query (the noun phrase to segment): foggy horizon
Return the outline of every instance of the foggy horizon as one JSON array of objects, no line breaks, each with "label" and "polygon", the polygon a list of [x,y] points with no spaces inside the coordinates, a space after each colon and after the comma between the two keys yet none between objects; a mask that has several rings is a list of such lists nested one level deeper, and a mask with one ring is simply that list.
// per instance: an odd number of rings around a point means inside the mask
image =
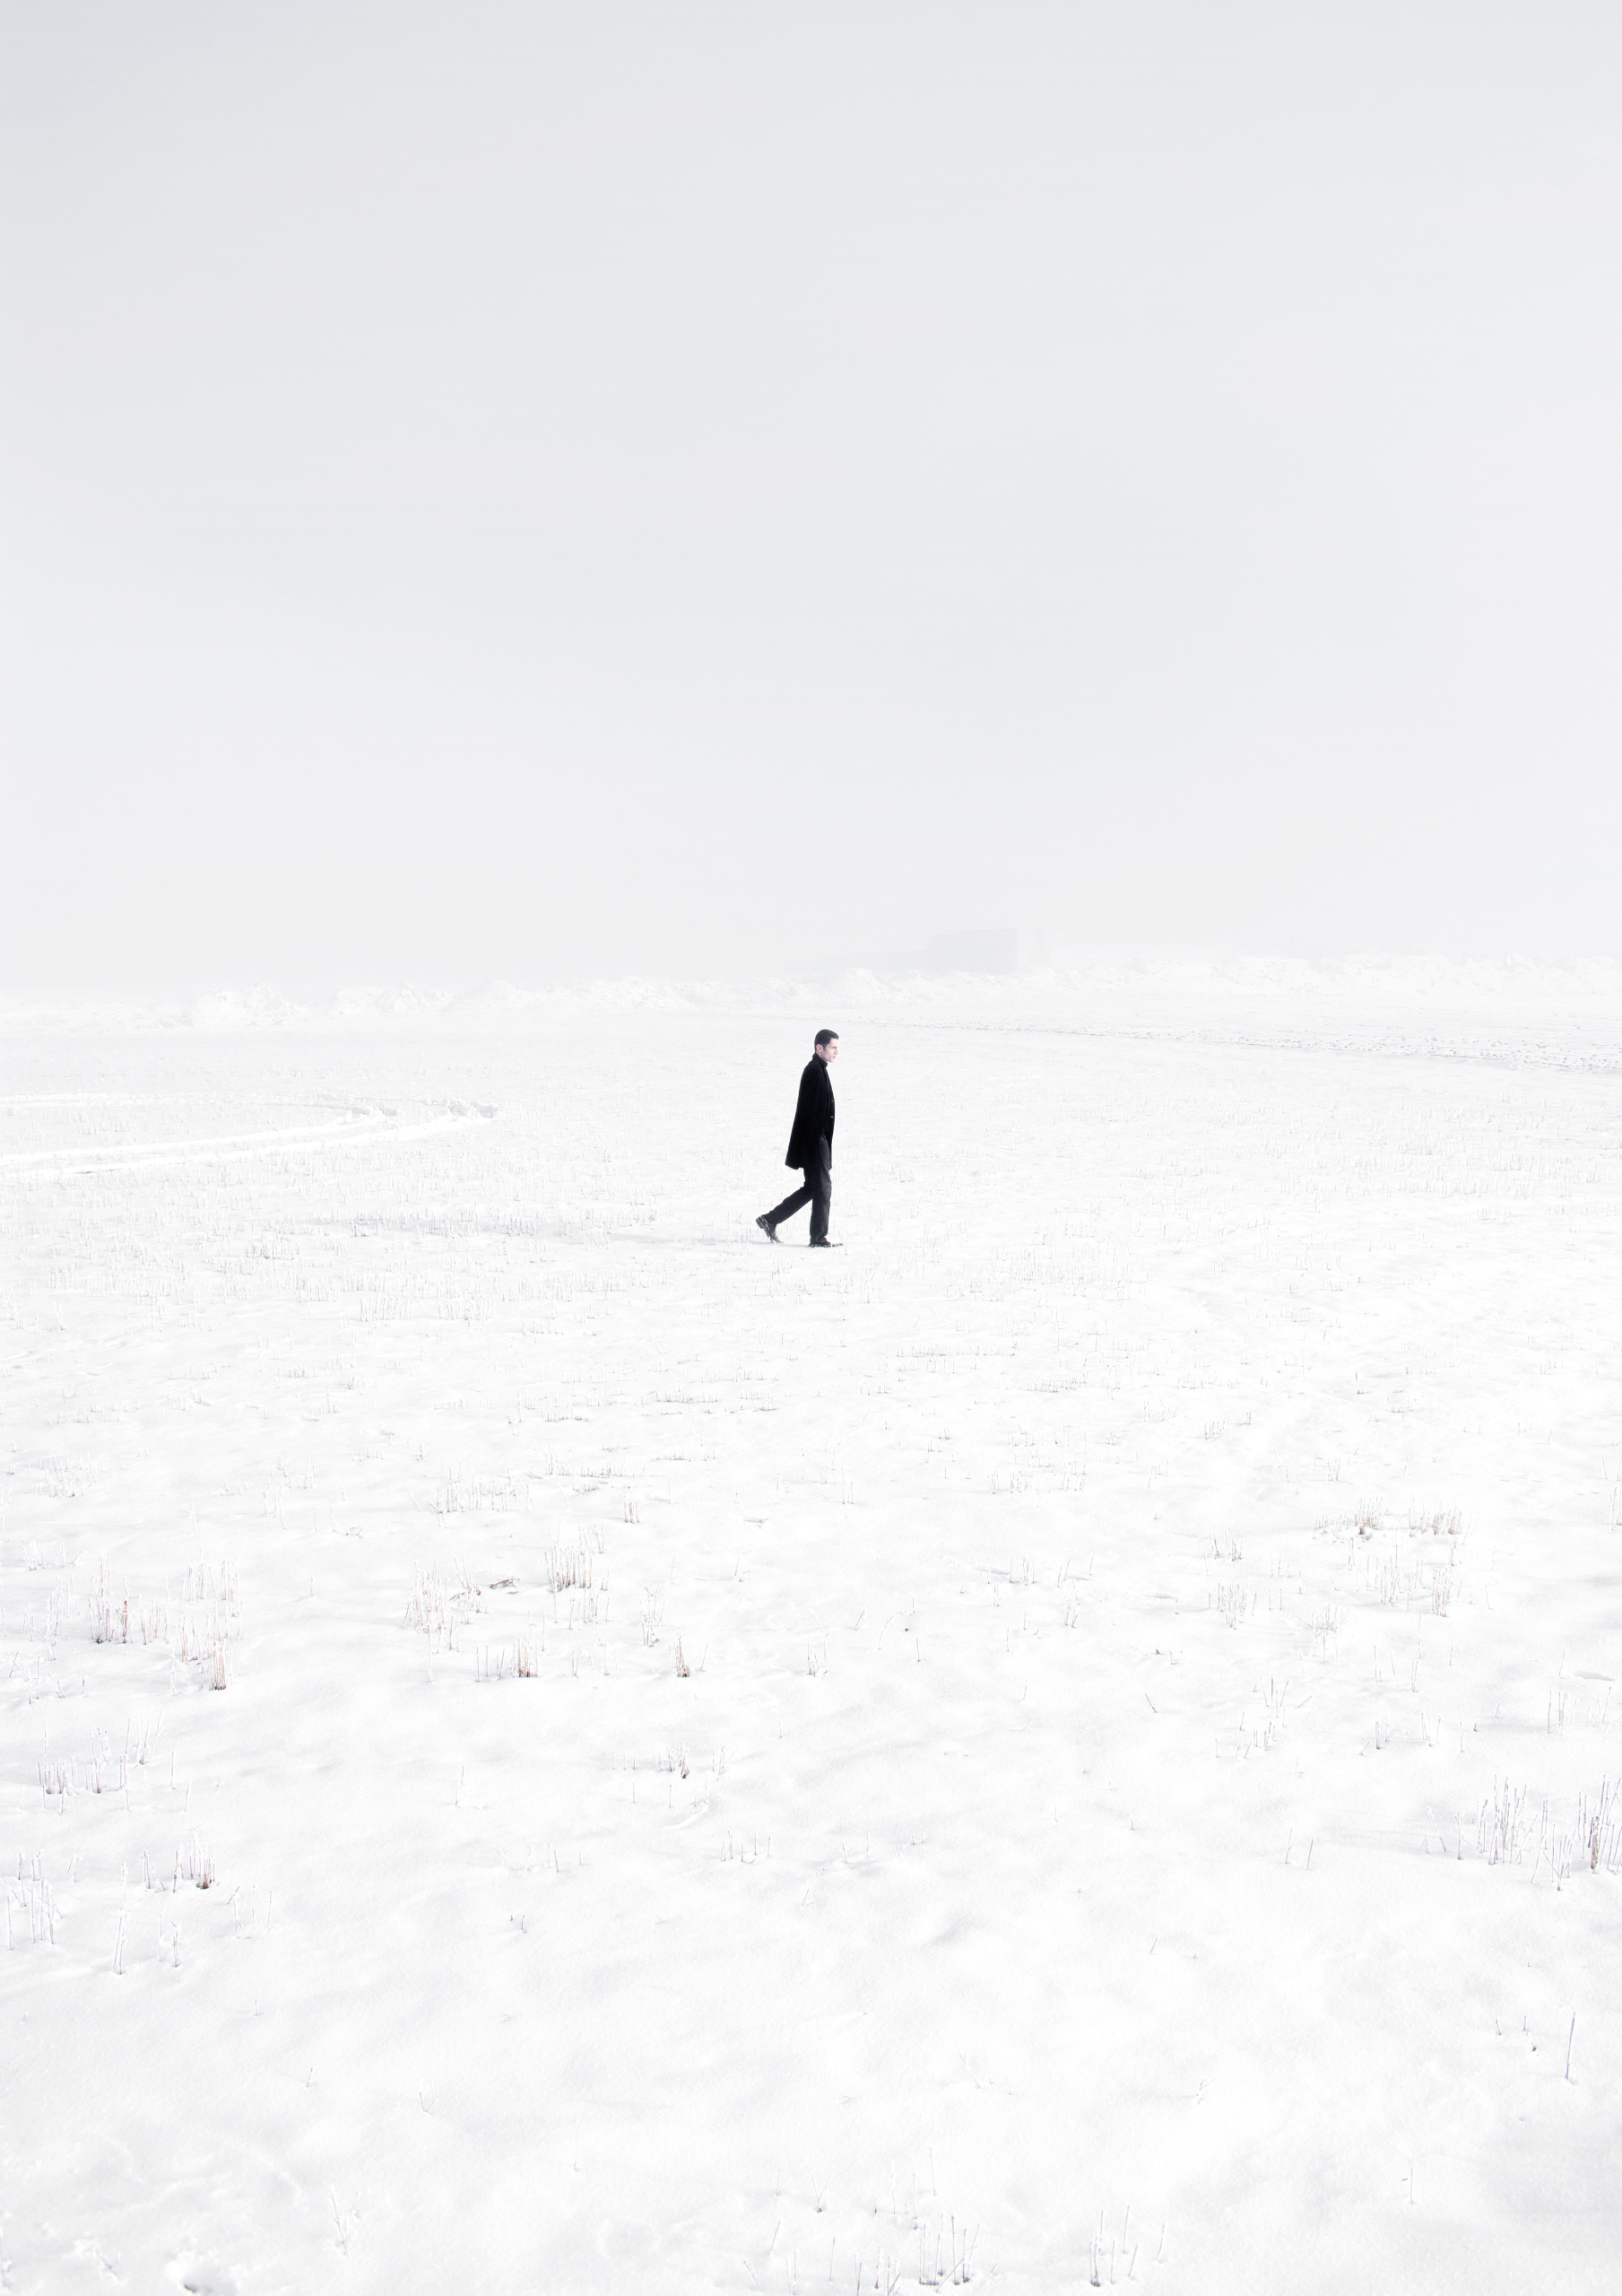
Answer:
[{"label": "foggy horizon", "polygon": [[1618,29],[1600,10],[944,7],[241,10],[92,4],[12,11],[4,75],[4,743],[11,862],[0,960],[7,988],[791,973],[985,927],[1035,929],[1069,948],[1622,954],[1610,880],[1621,816],[1616,686]]}]

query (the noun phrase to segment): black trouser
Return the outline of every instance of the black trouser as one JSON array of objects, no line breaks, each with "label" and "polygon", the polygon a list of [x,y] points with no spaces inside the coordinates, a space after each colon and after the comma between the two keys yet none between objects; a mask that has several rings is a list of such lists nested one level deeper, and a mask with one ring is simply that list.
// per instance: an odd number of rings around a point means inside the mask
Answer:
[{"label": "black trouser", "polygon": [[804,1184],[767,1215],[774,1227],[794,1215],[809,1202],[811,1205],[811,1240],[813,1246],[826,1240],[831,1200],[831,1151],[827,1136],[820,1136],[804,1168]]}]

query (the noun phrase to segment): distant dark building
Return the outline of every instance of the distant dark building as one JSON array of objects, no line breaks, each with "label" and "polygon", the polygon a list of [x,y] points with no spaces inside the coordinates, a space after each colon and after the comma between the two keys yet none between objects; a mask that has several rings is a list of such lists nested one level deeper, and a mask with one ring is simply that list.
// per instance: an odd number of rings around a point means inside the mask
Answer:
[{"label": "distant dark building", "polygon": [[886,952],[858,960],[863,969],[880,973],[959,971],[982,975],[1014,973],[1047,961],[1045,936],[1028,930],[993,928],[932,935],[925,950]]},{"label": "distant dark building", "polygon": [[1006,973],[1019,970],[1021,935],[1015,930],[992,929],[932,935],[930,940],[925,961],[928,970],[980,973]]}]

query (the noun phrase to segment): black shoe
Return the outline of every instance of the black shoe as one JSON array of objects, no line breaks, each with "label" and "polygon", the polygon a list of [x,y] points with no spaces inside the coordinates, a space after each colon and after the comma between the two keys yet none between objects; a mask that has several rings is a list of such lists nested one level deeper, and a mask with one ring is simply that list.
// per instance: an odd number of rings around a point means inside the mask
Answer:
[{"label": "black shoe", "polygon": [[776,1227],[769,1215],[758,1216],[756,1223],[766,1236],[768,1240],[775,1243],[776,1239]]},{"label": "black shoe", "polygon": [[832,1243],[826,1238],[811,1239],[808,1248],[838,1248],[838,1245]]}]

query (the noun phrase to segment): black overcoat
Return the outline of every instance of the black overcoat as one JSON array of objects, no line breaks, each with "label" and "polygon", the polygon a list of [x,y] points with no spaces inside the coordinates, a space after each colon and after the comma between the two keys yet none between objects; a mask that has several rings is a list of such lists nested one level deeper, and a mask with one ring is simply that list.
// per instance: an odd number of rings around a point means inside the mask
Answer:
[{"label": "black overcoat", "polygon": [[802,1073],[785,1164],[803,1170],[814,1158],[818,1138],[826,1135],[831,1151],[835,1123],[835,1100],[828,1063],[814,1054]]}]

